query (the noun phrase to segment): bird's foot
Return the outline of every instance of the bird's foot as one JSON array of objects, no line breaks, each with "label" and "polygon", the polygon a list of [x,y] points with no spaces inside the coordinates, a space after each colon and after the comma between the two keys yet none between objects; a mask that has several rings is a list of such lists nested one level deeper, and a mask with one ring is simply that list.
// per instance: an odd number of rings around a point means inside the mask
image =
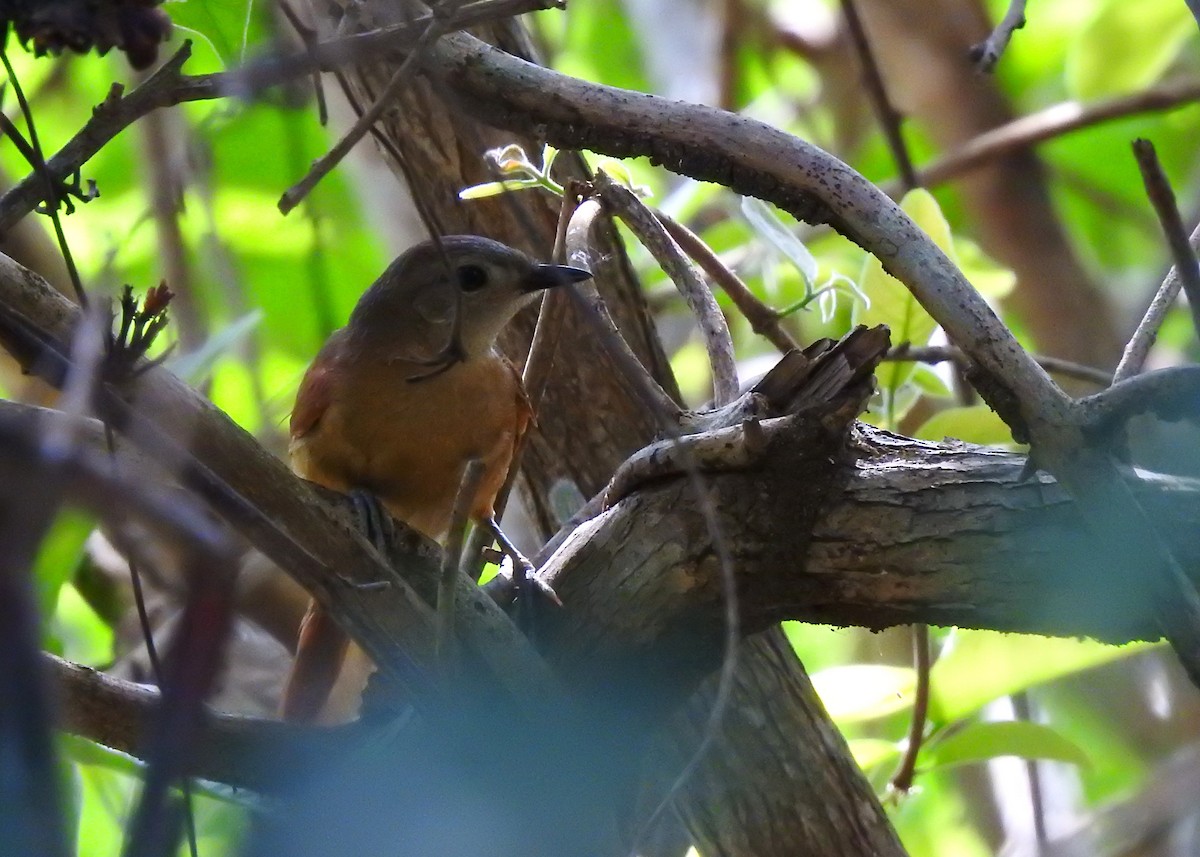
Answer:
[{"label": "bird's foot", "polygon": [[394,521],[377,496],[371,492],[359,489],[353,489],[348,494],[359,529],[367,539],[385,557],[389,556],[396,537]]},{"label": "bird's foot", "polygon": [[545,608],[547,602],[557,607],[562,607],[562,602],[551,586],[539,577],[533,564],[515,545],[501,529],[495,519],[491,518],[482,522],[494,537],[502,553],[512,561],[512,577],[515,594],[514,604],[517,624],[529,637],[533,638],[536,627],[536,618],[539,611]]}]

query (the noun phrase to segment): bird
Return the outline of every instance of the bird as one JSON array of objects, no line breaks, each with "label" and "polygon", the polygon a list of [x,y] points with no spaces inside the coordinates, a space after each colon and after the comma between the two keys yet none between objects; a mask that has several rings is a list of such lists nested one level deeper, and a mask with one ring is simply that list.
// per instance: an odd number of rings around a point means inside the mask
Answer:
[{"label": "bird", "polygon": [[[494,501],[506,478],[516,446],[534,416],[518,371],[495,347],[497,336],[512,317],[545,289],[580,282],[592,276],[581,268],[539,262],[517,249],[481,236],[457,235],[419,243],[398,257],[360,297],[345,326],[331,334],[302,377],[289,423],[291,468],[298,476],[337,491],[371,496],[392,516],[437,541],[446,537],[466,462],[474,458],[484,464],[469,516],[490,530],[517,561],[518,555],[495,523]],[[314,600],[301,624],[295,659],[282,695],[280,715],[296,723],[341,723],[354,718],[372,664]]]}]

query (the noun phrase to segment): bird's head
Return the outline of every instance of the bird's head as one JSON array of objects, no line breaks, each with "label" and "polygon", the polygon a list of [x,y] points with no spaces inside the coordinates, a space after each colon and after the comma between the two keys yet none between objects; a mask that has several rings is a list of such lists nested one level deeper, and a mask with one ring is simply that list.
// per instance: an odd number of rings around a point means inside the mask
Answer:
[{"label": "bird's head", "polygon": [[438,245],[431,241],[415,246],[397,258],[361,298],[350,318],[350,330],[368,335],[377,342],[381,336],[395,344],[399,356],[411,359],[426,359],[446,346],[454,332],[457,314],[459,343],[467,358],[486,353],[509,320],[544,289],[579,282],[592,276],[580,268],[536,262],[524,253],[499,242],[476,236],[445,236]]}]

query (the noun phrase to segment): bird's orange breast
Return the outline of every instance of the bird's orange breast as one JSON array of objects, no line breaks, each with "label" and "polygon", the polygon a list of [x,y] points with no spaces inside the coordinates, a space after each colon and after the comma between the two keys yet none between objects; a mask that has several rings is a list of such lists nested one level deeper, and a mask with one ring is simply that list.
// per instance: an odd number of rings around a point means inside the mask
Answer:
[{"label": "bird's orange breast", "polygon": [[471,511],[474,518],[486,517],[505,478],[516,443],[531,417],[516,370],[497,354],[491,353],[456,364],[432,377],[411,381],[423,368],[402,362],[336,360],[321,367],[322,409],[305,431],[294,431],[290,450],[293,469],[298,475],[337,490],[361,489],[375,494],[392,515],[432,537],[441,538],[449,527],[453,504],[466,462],[474,457],[484,462],[484,476]]}]

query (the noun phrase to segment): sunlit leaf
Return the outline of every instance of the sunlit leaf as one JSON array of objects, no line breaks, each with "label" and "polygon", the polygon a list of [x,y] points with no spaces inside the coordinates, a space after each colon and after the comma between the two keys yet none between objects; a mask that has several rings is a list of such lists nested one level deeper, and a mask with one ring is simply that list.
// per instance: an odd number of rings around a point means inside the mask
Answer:
[{"label": "sunlit leaf", "polygon": [[914,437],[935,441],[951,438],[981,445],[1014,446],[1011,430],[988,405],[982,404],[948,408],[938,412],[931,417],[916,430]]},{"label": "sunlit leaf", "polygon": [[[922,394],[936,398],[948,398],[952,396],[953,392],[944,377],[934,367],[924,363],[916,363],[910,380]],[[918,437],[926,437],[926,435],[917,434]]]},{"label": "sunlit leaf", "polygon": [[66,508],[59,514],[41,544],[34,564],[33,575],[39,610],[42,620],[47,621],[54,612],[61,588],[74,574],[84,553],[85,542],[96,525],[90,515]]},{"label": "sunlit leaf", "polygon": [[1094,641],[1024,635],[1008,635],[990,631],[958,630],[953,635],[931,672],[930,718],[936,722],[949,722],[972,714],[991,701],[1022,691],[1041,683],[1144,651],[1153,644],[1132,643],[1121,646],[1111,646]]},{"label": "sunlit leaf", "polygon": [[72,584],[61,587],[56,608],[50,624],[60,648],[60,654],[69,660],[89,666],[102,666],[112,661],[114,634],[113,629],[101,619],[85,601]]},{"label": "sunlit leaf", "polygon": [[836,721],[844,723],[875,719],[898,711],[910,704],[909,698],[915,686],[915,673],[911,668],[882,665],[861,664],[828,668],[812,675],[812,682],[831,717]]},{"label": "sunlit leaf", "polygon": [[1010,269],[1005,267],[985,253],[977,243],[971,240],[956,236],[954,240],[955,259],[964,275],[974,288],[992,304],[1002,300],[1011,294],[1016,285],[1017,279],[1015,273]]},{"label": "sunlit leaf", "polygon": [[893,763],[898,760],[901,754],[901,746],[895,742],[871,738],[860,738],[848,740],[850,750],[859,767],[866,771],[881,765]]},{"label": "sunlit leaf", "polygon": [[[909,344],[919,347],[927,344],[937,327],[936,322],[920,305],[905,286],[885,271],[879,258],[868,255],[858,283],[869,302],[855,305],[854,323],[871,326],[882,324],[889,326],[893,345]],[[907,193],[900,205],[921,229],[953,260],[954,254],[950,228],[935,199],[926,191],[919,189]],[[877,373],[881,389],[895,394],[890,398],[885,398],[885,416],[893,424],[901,419],[906,408],[900,408],[899,391],[912,376],[914,369],[910,362],[891,362],[881,366]]]},{"label": "sunlit leaf", "polygon": [[1060,761],[1080,766],[1088,766],[1088,758],[1084,750],[1057,730],[1043,724],[1024,721],[975,722],[923,747],[920,756],[921,769],[976,763],[1003,756]]},{"label": "sunlit leaf", "polygon": [[535,179],[514,179],[488,182],[465,188],[459,192],[459,198],[463,200],[480,199],[496,196],[502,193],[539,187],[540,183]]},{"label": "sunlit leaf", "polygon": [[804,244],[780,218],[778,214],[766,203],[752,197],[742,197],[741,210],[758,235],[775,249],[789,259],[801,274],[807,284],[806,289],[812,289],[818,273],[818,264],[815,258]]},{"label": "sunlit leaf", "polygon": [[230,323],[214,333],[196,350],[168,361],[170,370],[192,385],[199,385],[207,378],[217,359],[236,348],[246,340],[263,319],[262,311],[255,310]]},{"label": "sunlit leaf", "polygon": [[1076,97],[1090,99],[1133,91],[1156,81],[1172,62],[1185,42],[1197,36],[1197,24],[1186,4],[1175,0],[1142,0],[1133,4],[1122,0],[1102,0],[1096,7],[1094,16],[1078,35],[1068,55],[1065,72],[1069,88]]}]

